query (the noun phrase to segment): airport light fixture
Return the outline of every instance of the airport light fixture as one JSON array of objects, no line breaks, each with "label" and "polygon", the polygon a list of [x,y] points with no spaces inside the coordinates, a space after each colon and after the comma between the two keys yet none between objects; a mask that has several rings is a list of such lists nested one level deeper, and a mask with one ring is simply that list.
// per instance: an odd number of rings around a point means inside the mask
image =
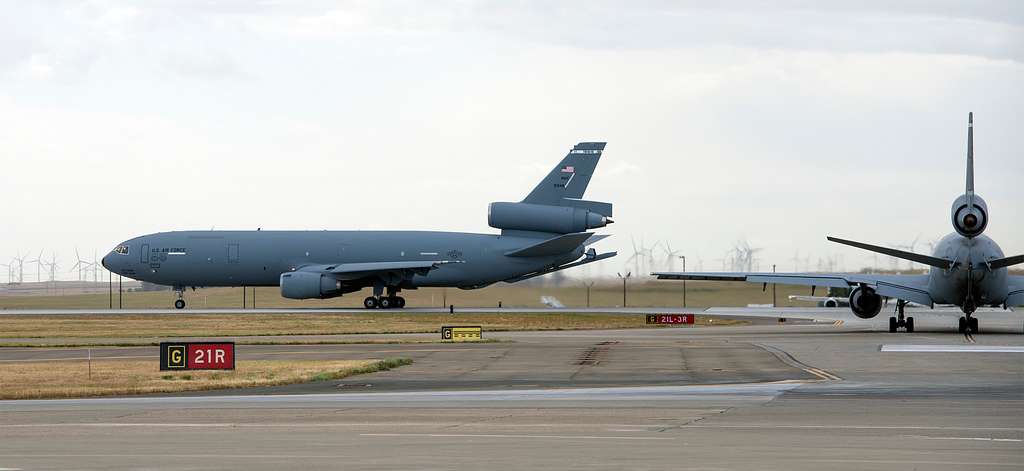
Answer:
[{"label": "airport light fixture", "polygon": [[591,290],[592,286],[596,283],[593,281],[589,281],[591,282],[584,282],[583,285],[585,286],[586,290],[586,305],[588,308],[591,307],[590,298]]},{"label": "airport light fixture", "polygon": [[[686,284],[686,280],[683,280],[683,307],[686,308],[687,306],[687,297],[686,295],[687,291]],[[686,272],[686,255],[682,255],[678,257],[682,260],[682,272]]]},{"label": "airport light fixture", "polygon": [[631,276],[631,272],[627,272],[625,276],[617,272],[617,276],[622,279],[623,287],[623,307],[627,307],[626,296],[627,281]]}]

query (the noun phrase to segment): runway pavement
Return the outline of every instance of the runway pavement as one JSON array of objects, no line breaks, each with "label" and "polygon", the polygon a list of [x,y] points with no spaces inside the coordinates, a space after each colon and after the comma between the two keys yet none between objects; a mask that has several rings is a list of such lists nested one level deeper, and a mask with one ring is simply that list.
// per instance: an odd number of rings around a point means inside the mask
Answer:
[{"label": "runway pavement", "polygon": [[[325,383],[199,395],[43,401],[0,401],[0,468],[45,469],[229,468],[458,469],[904,469],[1020,469],[1024,457],[1024,353],[880,351],[886,345],[1022,347],[1024,336],[1011,334],[976,335],[972,340],[956,333],[890,334],[832,325],[763,325],[743,327],[493,333],[512,342],[464,345],[405,344],[396,345],[239,346],[240,358],[339,358],[411,356],[415,364],[391,371]],[[0,349],[0,362],[62,358],[73,362],[74,352],[45,349]],[[153,356],[154,348],[93,349],[93,356]]]}]

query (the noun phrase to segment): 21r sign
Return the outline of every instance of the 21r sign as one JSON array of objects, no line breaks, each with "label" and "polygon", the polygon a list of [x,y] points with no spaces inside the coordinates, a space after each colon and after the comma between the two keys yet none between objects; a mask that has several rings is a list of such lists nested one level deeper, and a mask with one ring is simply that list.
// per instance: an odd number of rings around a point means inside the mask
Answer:
[{"label": "21r sign", "polygon": [[235,370],[235,346],[234,342],[161,342],[160,347],[160,371],[177,370]]}]

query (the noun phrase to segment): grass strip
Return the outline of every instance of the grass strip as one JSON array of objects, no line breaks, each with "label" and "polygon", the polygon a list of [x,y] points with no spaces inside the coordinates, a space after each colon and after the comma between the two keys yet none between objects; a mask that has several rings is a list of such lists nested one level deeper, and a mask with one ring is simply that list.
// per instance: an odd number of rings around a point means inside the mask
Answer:
[{"label": "grass strip", "polygon": [[277,386],[315,381],[330,381],[356,375],[385,371],[413,363],[409,358],[392,358],[386,359],[348,360],[238,360],[235,371],[196,371],[173,373],[159,370],[154,360],[96,360],[89,363],[85,361],[50,361],[30,362],[7,365],[0,369],[0,399],[44,399],[134,395]]}]

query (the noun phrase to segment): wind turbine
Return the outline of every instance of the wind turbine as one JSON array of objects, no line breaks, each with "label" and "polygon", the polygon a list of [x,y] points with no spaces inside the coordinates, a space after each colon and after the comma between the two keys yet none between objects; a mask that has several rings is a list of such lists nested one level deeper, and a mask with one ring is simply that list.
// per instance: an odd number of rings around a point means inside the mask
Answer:
[{"label": "wind turbine", "polygon": [[678,258],[679,251],[674,251],[667,241],[662,248],[662,250],[665,254],[665,269],[671,271],[673,268],[674,260]]},{"label": "wind turbine", "polygon": [[56,270],[58,266],[55,253],[51,253],[51,261],[47,263],[48,268],[50,272],[50,282],[56,281]]},{"label": "wind turbine", "polygon": [[78,270],[78,281],[87,281],[87,274],[90,268],[89,262],[82,260],[76,247],[75,251],[76,259],[76,264],[72,267],[70,271]]},{"label": "wind turbine", "polygon": [[97,282],[102,281],[100,264],[97,260],[97,254],[94,249],[94,256],[93,260],[90,264],[93,272],[93,283]]},{"label": "wind turbine", "polygon": [[25,256],[20,255],[19,251],[19,255],[13,259],[18,262],[18,283],[22,283],[24,280],[24,268]]},{"label": "wind turbine", "polygon": [[654,254],[656,247],[657,249],[661,242],[656,242],[653,246],[649,248],[645,248],[643,242],[641,246],[641,250],[644,254],[646,263],[645,270],[648,270],[644,273],[654,270],[655,264]]},{"label": "wind turbine", "polygon": [[42,282],[41,275],[41,269],[44,262],[42,259],[43,250],[41,250],[36,259],[28,260],[28,263],[36,265],[37,269],[37,273],[36,282]]},{"label": "wind turbine", "polygon": [[643,254],[643,243],[641,243],[640,249],[638,249],[634,238],[631,235],[631,242],[633,249],[633,254],[626,261],[627,266],[631,261],[634,265],[634,272],[639,273],[643,273],[641,266]]}]

